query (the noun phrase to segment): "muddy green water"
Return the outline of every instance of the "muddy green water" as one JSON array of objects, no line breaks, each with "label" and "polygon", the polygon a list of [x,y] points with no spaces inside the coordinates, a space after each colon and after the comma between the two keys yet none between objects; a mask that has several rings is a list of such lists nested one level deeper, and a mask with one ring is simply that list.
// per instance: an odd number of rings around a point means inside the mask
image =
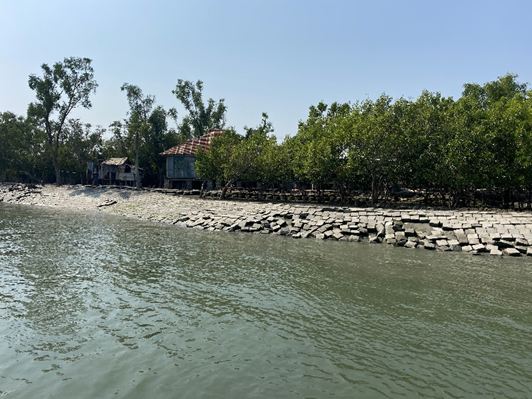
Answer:
[{"label": "muddy green water", "polygon": [[492,258],[363,244],[292,239],[275,236],[198,231],[106,215],[0,204],[0,397],[15,398],[293,398],[532,398],[532,262],[528,259]]}]

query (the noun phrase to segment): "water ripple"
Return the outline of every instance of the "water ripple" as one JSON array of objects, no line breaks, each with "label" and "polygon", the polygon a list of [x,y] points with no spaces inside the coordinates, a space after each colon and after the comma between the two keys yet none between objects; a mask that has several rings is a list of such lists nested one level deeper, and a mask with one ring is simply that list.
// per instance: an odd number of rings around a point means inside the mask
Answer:
[{"label": "water ripple", "polygon": [[532,318],[530,293],[532,278],[528,265],[521,260],[468,257],[369,245],[289,240],[284,238],[196,231],[100,215],[0,205],[0,333],[5,338],[0,344],[2,362],[0,395],[8,397],[148,397],[222,397],[349,397],[382,398],[411,397],[436,398],[516,398],[532,396],[531,359]]}]

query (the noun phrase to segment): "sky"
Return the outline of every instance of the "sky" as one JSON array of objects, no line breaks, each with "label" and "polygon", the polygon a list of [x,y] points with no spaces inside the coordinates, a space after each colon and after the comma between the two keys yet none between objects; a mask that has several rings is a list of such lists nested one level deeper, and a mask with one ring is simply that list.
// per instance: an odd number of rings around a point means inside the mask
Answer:
[{"label": "sky", "polygon": [[517,75],[520,83],[532,83],[532,1],[528,0],[370,0],[363,1],[353,0],[223,0],[0,0],[0,112],[9,111],[24,116],[29,103],[35,100],[35,94],[28,86],[29,74],[42,75],[41,64],[52,65],[70,56],[91,58],[98,87],[92,98],[92,109],[77,108],[71,116],[94,126],[108,127],[111,122],[126,118],[128,110],[127,98],[120,88],[125,83],[139,86],[146,95],[155,95],[157,105],[177,108],[179,118],[187,114],[173,93],[178,79],[204,82],[203,98],[224,99],[227,107],[227,124],[243,134],[243,126],[255,127],[261,122],[261,112],[267,112],[279,141],[297,133],[298,122],[307,118],[309,107],[323,101],[327,103],[375,99],[384,93],[396,99],[402,97],[416,99],[424,89],[458,99],[465,83],[487,83],[509,72]]}]

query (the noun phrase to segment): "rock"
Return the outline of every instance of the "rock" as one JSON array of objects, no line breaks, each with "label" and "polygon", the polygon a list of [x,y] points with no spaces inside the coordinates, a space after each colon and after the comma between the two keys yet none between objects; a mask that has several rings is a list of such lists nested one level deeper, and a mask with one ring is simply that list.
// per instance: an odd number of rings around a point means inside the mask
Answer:
[{"label": "rock", "polygon": [[425,242],[424,244],[424,248],[428,250],[434,250],[436,249],[436,245],[434,243],[430,242]]},{"label": "rock", "polygon": [[490,239],[494,240],[495,241],[500,240],[501,238],[501,237],[500,233],[490,233],[489,235]]},{"label": "rock", "polygon": [[513,248],[506,248],[502,251],[503,255],[510,256],[521,256],[521,254],[517,249]]},{"label": "rock", "polygon": [[369,243],[382,243],[382,239],[380,237],[376,236],[370,236],[369,239]]},{"label": "rock", "polygon": [[515,242],[515,245],[518,246],[530,246],[530,244],[528,240],[524,238],[517,238]]},{"label": "rock", "polygon": [[498,246],[499,249],[503,248],[513,248],[513,243],[506,240],[501,239],[501,240],[495,242],[494,244]]},{"label": "rock", "polygon": [[515,238],[512,234],[508,233],[502,233],[501,236],[501,240],[508,241],[514,241],[515,239]]},{"label": "rock", "polygon": [[405,248],[409,248],[411,249],[416,248],[417,244],[418,243],[412,240],[408,240],[404,245]]},{"label": "rock", "polygon": [[424,230],[418,229],[416,230],[415,231],[416,235],[421,239],[424,239],[426,236],[426,232]]},{"label": "rock", "polygon": [[104,203],[98,205],[98,207],[104,207],[113,205],[117,203],[117,201],[115,200],[105,200],[105,202],[102,202]]},{"label": "rock", "polygon": [[466,235],[464,234],[458,234],[456,235],[458,242],[459,240],[459,244],[463,246],[465,245],[469,245],[469,242]]},{"label": "rock", "polygon": [[395,233],[395,239],[398,241],[405,240],[406,238],[406,236],[404,232],[400,231],[399,231]]},{"label": "rock", "polygon": [[251,224],[253,225],[249,227],[249,231],[253,232],[258,231],[260,231],[263,227],[262,225],[258,223],[253,223],[255,224]]},{"label": "rock", "polygon": [[515,249],[517,250],[522,254],[526,255],[527,251],[527,248],[522,246],[516,246]]},{"label": "rock", "polygon": [[335,232],[333,232],[332,237],[333,238],[337,240],[339,240],[345,237],[343,235],[341,232],[337,231]]},{"label": "rock", "polygon": [[479,237],[475,234],[469,234],[468,233],[467,238],[469,245],[476,245],[480,243]]},{"label": "rock", "polygon": [[399,246],[403,246],[407,243],[407,239],[405,238],[400,238],[402,239],[397,239],[397,245]]},{"label": "rock", "polygon": [[473,250],[477,252],[486,252],[486,247],[482,244],[474,244],[476,245],[472,245]]},{"label": "rock", "polygon": [[502,256],[503,254],[502,252],[495,247],[496,248],[492,248],[489,253],[492,256]]},{"label": "rock", "polygon": [[405,228],[404,233],[405,231],[405,236],[408,237],[414,237],[416,234],[414,228],[410,227],[409,228]]},{"label": "rock", "polygon": [[396,232],[398,231],[402,231],[403,229],[404,224],[401,222],[395,222],[394,226],[393,224],[393,228]]},{"label": "rock", "polygon": [[436,240],[436,244],[438,247],[449,246],[448,240],[442,239],[438,239],[440,240]]}]

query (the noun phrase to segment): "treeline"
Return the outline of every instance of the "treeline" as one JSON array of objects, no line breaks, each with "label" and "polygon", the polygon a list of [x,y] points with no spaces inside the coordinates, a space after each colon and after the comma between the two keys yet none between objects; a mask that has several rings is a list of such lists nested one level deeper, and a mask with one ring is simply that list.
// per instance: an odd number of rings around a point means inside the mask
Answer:
[{"label": "treeline", "polygon": [[129,111],[124,117],[113,122],[108,127],[94,126],[69,117],[75,108],[91,108],[91,97],[98,87],[89,58],[70,57],[51,66],[44,63],[41,67],[41,74],[29,76],[28,85],[35,93],[35,101],[28,105],[26,116],[17,115],[8,111],[0,113],[0,181],[36,183],[86,183],[90,181],[87,175],[87,162],[92,161],[99,163],[108,158],[127,157],[134,163],[138,147],[139,166],[143,171],[142,185],[160,187],[163,183],[166,160],[158,154],[189,139],[205,135],[210,128],[224,128],[226,108],[223,100],[215,101],[211,99],[204,103],[202,95],[203,85],[201,81],[195,83],[179,79],[173,93],[186,110],[186,114],[179,121],[176,109],[168,109],[156,104],[154,95],[145,95],[138,86],[126,83],[116,89],[125,92],[124,102],[129,103]]},{"label": "treeline", "polygon": [[[200,151],[197,155],[196,170],[199,178],[223,184],[222,195],[239,182],[262,189],[296,189],[304,197],[311,194],[321,200],[332,191],[344,202],[363,197],[375,204],[383,200],[395,200],[406,188],[428,203],[452,206],[469,206],[479,202],[507,206],[517,199],[522,202],[532,202],[532,91],[513,74],[508,74],[484,85],[465,83],[462,96],[456,100],[426,90],[416,99],[393,99],[384,94],[375,100],[368,99],[351,103],[318,104],[310,107],[308,118],[300,122],[296,133],[278,144],[266,112],[257,127],[245,127],[242,135],[231,126],[212,142],[210,153]],[[166,160],[158,154],[169,148],[205,134],[212,128],[225,129],[227,109],[223,100],[203,99],[203,83],[178,80],[173,93],[187,113],[179,120],[176,109],[157,106],[154,95],[145,95],[138,86],[126,83],[116,88],[123,91],[129,107],[127,114],[105,127],[94,127],[70,116],[77,107],[91,108],[91,97],[98,87],[90,59],[71,57],[50,66],[43,63],[40,75],[29,75],[28,85],[35,93],[35,101],[28,105],[28,112],[24,117],[7,111],[0,114],[0,181],[63,183],[87,183],[87,162],[127,156],[134,162],[137,152],[145,186],[163,187]]]},{"label": "treeline", "polygon": [[518,83],[516,75],[508,74],[484,85],[466,83],[461,97],[457,101],[425,90],[416,100],[401,98],[395,101],[384,94],[377,99],[343,104],[336,103],[311,106],[307,120],[299,122],[298,133],[278,145],[270,134],[273,130],[265,115],[261,126],[246,130],[245,136],[239,135],[232,129],[213,141],[210,153],[199,152],[195,168],[201,178],[223,182],[222,196],[237,180],[253,183],[262,188],[289,187],[292,181],[303,196],[313,193],[322,199],[326,190],[335,189],[344,202],[365,195],[374,204],[382,200],[393,200],[404,187],[424,198],[425,203],[453,206],[471,206],[479,202],[507,206],[517,198],[530,202],[532,194],[532,93],[525,84]]}]

